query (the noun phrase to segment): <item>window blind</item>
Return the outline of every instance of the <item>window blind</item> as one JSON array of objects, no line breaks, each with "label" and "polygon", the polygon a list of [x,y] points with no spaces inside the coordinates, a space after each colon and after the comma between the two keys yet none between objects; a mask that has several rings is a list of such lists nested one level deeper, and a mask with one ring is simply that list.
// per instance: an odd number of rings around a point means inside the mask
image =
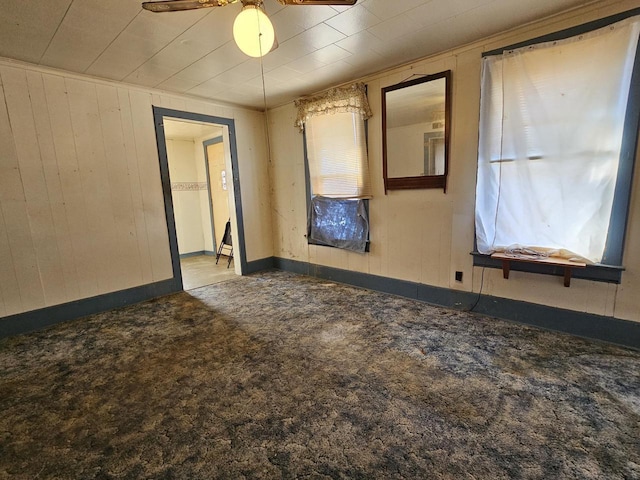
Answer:
[{"label": "window blind", "polygon": [[346,112],[315,116],[308,118],[305,124],[305,128],[312,195],[318,195],[331,198],[371,198],[371,187],[369,174],[364,121],[361,115],[354,113]]}]

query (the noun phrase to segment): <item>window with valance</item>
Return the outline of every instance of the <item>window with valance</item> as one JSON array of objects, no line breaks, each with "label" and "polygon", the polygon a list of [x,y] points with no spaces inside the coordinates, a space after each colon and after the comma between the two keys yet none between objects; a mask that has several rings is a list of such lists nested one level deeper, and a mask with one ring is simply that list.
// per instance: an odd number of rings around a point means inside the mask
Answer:
[{"label": "window with valance", "polygon": [[308,232],[308,240],[313,243],[364,252],[368,241],[369,230],[366,199],[371,198],[372,192],[368,164],[365,121],[372,116],[367,99],[365,86],[359,82],[350,86],[333,88],[322,94],[299,99],[295,102],[298,112],[295,124],[305,134],[305,140],[310,202]]}]

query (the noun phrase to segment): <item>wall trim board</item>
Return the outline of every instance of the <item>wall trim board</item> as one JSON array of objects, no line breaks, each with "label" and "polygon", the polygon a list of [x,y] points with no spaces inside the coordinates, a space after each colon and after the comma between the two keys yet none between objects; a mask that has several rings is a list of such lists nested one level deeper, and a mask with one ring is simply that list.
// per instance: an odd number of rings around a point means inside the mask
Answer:
[{"label": "wall trim board", "polygon": [[201,250],[203,251],[197,251],[185,253],[179,255],[179,258],[182,259],[198,256],[216,256],[216,252],[205,250]]},{"label": "wall trim board", "polygon": [[[261,259],[247,262],[247,269],[246,274],[250,274],[275,268],[274,266],[275,257],[269,257]],[[243,275],[245,274],[243,271]]]},{"label": "wall trim board", "polygon": [[468,310],[472,308],[474,313],[491,316],[556,332],[560,332],[640,350],[640,323],[616,318],[509,299],[433,286],[413,282],[312,264],[295,260],[273,257],[273,267],[284,271],[311,276],[417,300],[436,305],[461,310]]},{"label": "wall trim board", "polygon": [[[40,330],[64,322],[153,299],[183,291],[181,279],[172,278],[166,280],[92,297],[31,311],[0,318],[0,339]],[[247,274],[272,269],[274,265],[274,257],[270,257],[253,261],[247,263]],[[185,254],[186,258],[197,255],[206,255],[215,256],[215,252],[204,251]]]},{"label": "wall trim board", "polygon": [[294,260],[278,257],[273,257],[273,266],[274,268],[289,272],[305,275],[315,276],[311,274],[311,264],[307,262],[300,261]]},{"label": "wall trim board", "polygon": [[14,68],[18,68],[44,74],[49,74],[67,78],[90,82],[96,84],[120,88],[124,87],[129,90],[136,91],[151,95],[156,94],[176,99],[188,99],[197,101],[201,103],[218,107],[224,107],[251,113],[262,112],[262,108],[253,108],[240,105],[222,100],[215,100],[185,93],[171,92],[171,91],[112,80],[84,73],[74,72],[49,66],[39,65],[16,59],[0,56],[0,65],[5,65]]},{"label": "wall trim board", "polygon": [[612,317],[530,303],[511,299],[482,295],[474,312],[517,322],[552,331],[557,331],[591,339],[640,350],[640,322],[625,320]]},{"label": "wall trim board", "polygon": [[221,134],[220,136],[209,139],[202,142],[202,146],[204,153],[204,158],[206,181],[206,187],[208,195],[208,204],[210,216],[210,220],[212,239],[213,248],[217,250],[219,247],[216,243],[216,238],[213,208],[213,198],[211,188],[210,173],[208,151],[207,146],[218,144],[225,142]]},{"label": "wall trim board", "polygon": [[[247,274],[275,268],[281,270],[347,284],[450,308],[466,310],[477,301],[473,312],[538,327],[552,331],[561,332],[636,349],[640,349],[640,323],[616,318],[563,309],[520,301],[426,285],[413,282],[345,270],[276,257],[269,257],[247,263]],[[41,309],[0,318],[0,339],[42,329],[67,321],[183,291],[181,282],[172,278],[158,282]]]},{"label": "wall trim board", "polygon": [[8,337],[43,329],[67,321],[141,302],[182,291],[182,283],[173,278],[149,284],[78,300],[62,304],[0,318],[0,338]]}]

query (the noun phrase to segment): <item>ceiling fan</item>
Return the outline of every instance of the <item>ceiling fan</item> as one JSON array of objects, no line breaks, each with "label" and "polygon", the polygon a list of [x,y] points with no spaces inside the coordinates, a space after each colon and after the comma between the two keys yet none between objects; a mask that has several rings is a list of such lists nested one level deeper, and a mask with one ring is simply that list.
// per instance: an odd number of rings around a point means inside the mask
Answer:
[{"label": "ceiling fan", "polygon": [[[177,11],[211,7],[225,6],[233,3],[237,3],[242,0],[160,0],[158,1],[149,1],[142,4],[145,9],[155,12]],[[276,0],[283,5],[350,5],[354,5],[358,0]],[[262,1],[250,2],[241,1],[243,4],[250,3],[262,3]]]},{"label": "ceiling fan", "polygon": [[[142,2],[142,8],[156,13],[182,11],[214,7],[220,7],[235,3],[242,3],[242,10],[234,22],[233,32],[234,38],[239,48],[246,54],[253,57],[262,57],[277,47],[273,25],[264,11],[263,0],[159,0]],[[348,6],[354,5],[358,0],[276,0],[283,5],[325,5]]]}]

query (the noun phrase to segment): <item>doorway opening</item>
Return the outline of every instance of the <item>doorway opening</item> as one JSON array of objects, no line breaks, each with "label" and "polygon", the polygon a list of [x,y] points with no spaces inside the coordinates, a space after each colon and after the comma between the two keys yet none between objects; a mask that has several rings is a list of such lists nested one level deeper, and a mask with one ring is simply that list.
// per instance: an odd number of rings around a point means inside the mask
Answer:
[{"label": "doorway opening", "polygon": [[154,107],[154,113],[168,228],[169,232],[174,278],[178,278],[184,291],[230,279],[241,274],[246,267],[246,259],[237,165],[234,122],[230,119],[182,112]]}]

